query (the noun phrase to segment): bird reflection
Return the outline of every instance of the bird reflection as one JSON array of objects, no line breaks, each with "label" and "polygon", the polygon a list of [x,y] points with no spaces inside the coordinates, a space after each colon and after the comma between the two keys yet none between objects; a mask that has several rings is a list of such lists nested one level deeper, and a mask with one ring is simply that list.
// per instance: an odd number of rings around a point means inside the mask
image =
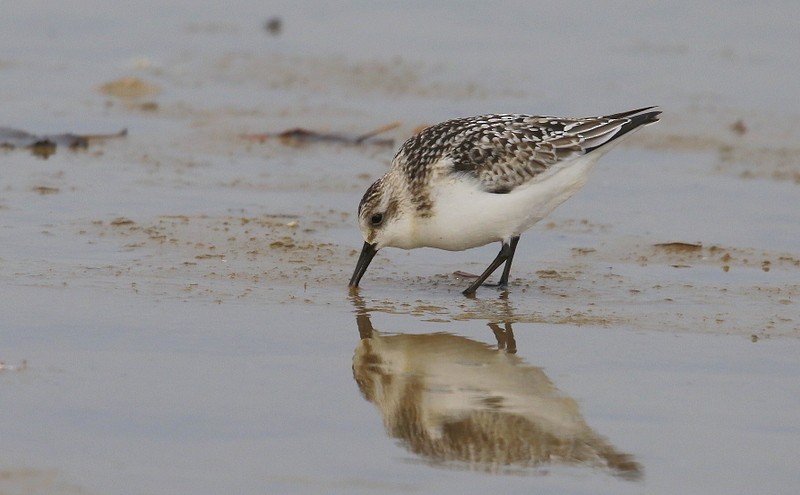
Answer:
[{"label": "bird reflection", "polygon": [[641,478],[642,468],[631,456],[618,451],[603,437],[594,432],[583,419],[576,401],[562,394],[540,368],[528,365],[517,355],[511,324],[489,323],[499,345],[491,346],[468,338],[446,333],[416,334],[383,334],[373,328],[368,312],[361,305],[357,318],[360,341],[353,358],[354,377],[363,396],[381,411],[386,431],[428,464],[496,473],[510,472],[548,465],[584,465],[608,470],[625,479],[635,480]]}]

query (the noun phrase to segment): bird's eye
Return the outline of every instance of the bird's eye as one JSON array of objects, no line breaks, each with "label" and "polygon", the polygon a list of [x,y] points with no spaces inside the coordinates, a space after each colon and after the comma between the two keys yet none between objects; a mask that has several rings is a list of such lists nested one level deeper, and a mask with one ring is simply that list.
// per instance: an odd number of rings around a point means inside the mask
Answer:
[{"label": "bird's eye", "polygon": [[370,220],[372,225],[376,226],[380,225],[383,221],[383,214],[381,213],[376,213],[372,215]]}]

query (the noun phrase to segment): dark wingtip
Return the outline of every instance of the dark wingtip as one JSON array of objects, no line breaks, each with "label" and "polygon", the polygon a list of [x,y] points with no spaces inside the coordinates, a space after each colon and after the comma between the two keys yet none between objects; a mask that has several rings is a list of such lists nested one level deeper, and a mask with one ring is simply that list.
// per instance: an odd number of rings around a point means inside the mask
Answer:
[{"label": "dark wingtip", "polygon": [[651,106],[630,112],[627,117],[631,121],[623,125],[621,130],[615,137],[615,139],[641,126],[648,125],[656,122],[660,120],[660,116],[662,112],[657,106]]},{"label": "dark wingtip", "polygon": [[649,120],[649,122],[653,122],[658,121],[658,117],[662,112],[659,106],[650,106],[606,116],[606,118],[613,119],[622,119],[627,118],[636,119],[641,117],[645,117],[653,120]]},{"label": "dark wingtip", "polygon": [[639,128],[659,121],[659,117],[662,112],[658,106],[650,106],[607,116],[604,118],[613,119],[624,119],[629,120],[621,126],[619,131],[610,139],[597,146],[591,148],[587,148],[584,152],[588,153],[604,146]]}]

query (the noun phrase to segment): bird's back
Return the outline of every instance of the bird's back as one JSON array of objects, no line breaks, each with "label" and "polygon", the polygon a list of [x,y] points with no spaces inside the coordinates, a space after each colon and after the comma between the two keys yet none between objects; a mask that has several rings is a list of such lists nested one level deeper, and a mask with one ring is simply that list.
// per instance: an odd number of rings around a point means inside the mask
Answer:
[{"label": "bird's back", "polygon": [[483,191],[499,194],[507,193],[535,179],[551,169],[583,155],[594,152],[643,125],[656,122],[661,111],[650,107],[602,117],[564,118],[518,114],[495,114],[449,120],[428,128],[406,141],[395,156],[394,163],[408,177],[413,189],[419,188],[428,183],[437,171],[437,163],[454,173],[466,174],[476,179]]}]

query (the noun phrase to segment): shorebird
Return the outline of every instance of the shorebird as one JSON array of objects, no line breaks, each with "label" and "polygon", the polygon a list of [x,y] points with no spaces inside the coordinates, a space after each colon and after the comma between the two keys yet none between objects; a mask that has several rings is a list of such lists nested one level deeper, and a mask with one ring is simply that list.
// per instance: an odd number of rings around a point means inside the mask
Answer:
[{"label": "shorebird", "polygon": [[658,121],[661,111],[656,107],[647,107],[601,117],[569,118],[515,114],[495,114],[449,120],[427,128],[405,142],[394,157],[390,170],[367,189],[358,207],[359,226],[365,241],[349,286],[356,288],[378,250],[387,247],[410,249],[428,247],[459,251],[499,241],[501,246],[499,253],[487,268],[463,293],[472,295],[498,267],[505,264],[498,286],[507,286],[515,250],[521,235],[584,186],[595,162],[623,137],[644,126]]}]

